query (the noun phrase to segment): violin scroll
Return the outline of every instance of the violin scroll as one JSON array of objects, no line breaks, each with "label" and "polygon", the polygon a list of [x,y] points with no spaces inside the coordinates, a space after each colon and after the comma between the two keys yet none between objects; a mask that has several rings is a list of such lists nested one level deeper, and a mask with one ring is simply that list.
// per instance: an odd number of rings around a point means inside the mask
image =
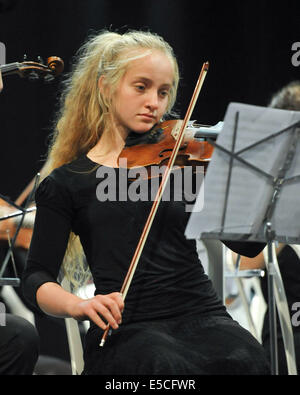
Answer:
[{"label": "violin scroll", "polygon": [[54,75],[58,75],[61,74],[64,69],[64,63],[62,59],[58,57],[54,56],[47,58],[47,65]]}]

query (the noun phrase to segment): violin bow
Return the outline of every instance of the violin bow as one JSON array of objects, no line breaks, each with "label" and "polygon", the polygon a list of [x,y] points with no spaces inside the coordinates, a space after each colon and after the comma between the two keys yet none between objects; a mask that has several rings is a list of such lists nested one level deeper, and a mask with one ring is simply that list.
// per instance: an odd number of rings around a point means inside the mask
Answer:
[{"label": "violin bow", "polygon": [[[209,67],[209,63],[205,62],[202,67],[201,71],[185,116],[180,128],[179,134],[163,175],[162,180],[158,189],[152,206],[146,222],[141,236],[122,286],[120,292],[122,295],[124,301],[128,291],[136,269],[150,230],[167,183],[178,152],[184,137],[184,131],[190,119],[203,84]],[[104,332],[99,346],[103,348],[110,329],[110,325],[108,324]]]}]

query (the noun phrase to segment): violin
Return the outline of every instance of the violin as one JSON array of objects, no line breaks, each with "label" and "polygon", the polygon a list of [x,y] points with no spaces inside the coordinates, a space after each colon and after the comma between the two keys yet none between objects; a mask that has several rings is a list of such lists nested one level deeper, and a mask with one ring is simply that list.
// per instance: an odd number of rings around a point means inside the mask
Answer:
[{"label": "violin", "polygon": [[0,70],[3,76],[6,76],[12,74],[17,74],[21,77],[27,77],[30,79],[37,79],[42,77],[46,80],[51,80],[62,72],[64,68],[64,63],[62,59],[53,55],[52,57],[47,58],[47,62],[45,65],[42,61],[38,62],[32,61],[16,62],[3,65],[0,66]]},{"label": "violin", "polygon": [[[27,202],[25,205],[25,209],[21,209],[21,205],[27,197],[28,202],[32,201],[38,182],[40,176],[39,172],[34,179],[30,182],[14,203],[7,197],[0,195],[0,215],[3,215],[0,218],[0,240],[8,241],[9,247],[1,267],[0,270],[0,278],[2,277],[10,258],[13,247],[17,246],[22,248],[29,249],[35,217],[33,212],[37,209],[34,206],[27,208]],[[18,212],[13,212],[12,207],[18,209]],[[19,220],[14,220],[17,216]],[[30,213],[30,217],[28,217],[28,213]],[[25,221],[25,215],[26,213],[26,219]]]},{"label": "violin", "polygon": [[[121,168],[123,163],[126,163],[127,168],[145,167],[147,169],[153,165],[162,166],[167,164],[170,158],[181,127],[184,120],[168,120],[157,125],[147,133],[141,135],[135,133],[127,138],[124,148],[119,156],[118,161]],[[180,145],[174,164],[180,167],[191,165],[193,169],[197,166],[203,166],[205,173],[213,152],[213,147],[207,140],[208,137],[215,141],[223,125],[223,121],[214,126],[196,125],[193,121],[185,128],[183,141]],[[122,162],[121,159],[126,159],[126,162]]]},{"label": "violin", "polygon": [[[21,218],[20,214],[22,213],[18,207],[23,204],[25,200],[35,189],[36,181],[36,177],[34,177],[21,193],[14,202],[10,202],[8,198],[0,196],[0,241],[8,241],[14,238]],[[17,247],[21,247],[28,250],[29,248],[32,236],[34,223],[35,219],[35,211],[36,207],[32,206],[26,210],[27,212],[22,221],[22,226],[19,230],[17,237],[14,244]],[[42,167],[41,171],[44,169]]]},{"label": "violin", "polygon": [[[32,236],[34,221],[35,216],[27,214],[25,217],[26,221],[23,221],[23,225],[19,232],[15,242],[15,247],[21,247],[27,250],[29,249],[30,244]],[[20,220],[20,216],[16,216],[11,218],[0,221],[0,241],[7,241],[13,238]],[[13,209],[4,199],[0,198],[0,216],[1,218],[15,214],[17,209]]]}]

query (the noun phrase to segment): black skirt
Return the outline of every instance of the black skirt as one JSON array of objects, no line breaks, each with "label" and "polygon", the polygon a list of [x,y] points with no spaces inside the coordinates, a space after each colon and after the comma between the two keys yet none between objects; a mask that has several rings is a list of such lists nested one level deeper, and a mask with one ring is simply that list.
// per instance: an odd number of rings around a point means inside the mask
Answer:
[{"label": "black skirt", "polygon": [[103,331],[94,325],[91,326],[87,334],[84,355],[85,362],[84,375],[232,375],[266,375],[270,374],[269,362],[263,348],[252,335],[229,316],[225,315],[219,316],[201,316],[195,317],[189,317],[125,324],[120,326],[118,330],[114,330],[107,339],[104,347],[99,347]]}]

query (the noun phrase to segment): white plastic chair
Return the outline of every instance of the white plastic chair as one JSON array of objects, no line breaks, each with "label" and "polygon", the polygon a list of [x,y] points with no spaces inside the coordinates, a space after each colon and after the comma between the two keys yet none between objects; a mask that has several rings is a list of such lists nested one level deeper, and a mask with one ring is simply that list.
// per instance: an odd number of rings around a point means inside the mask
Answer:
[{"label": "white plastic chair", "polygon": [[[65,318],[65,322],[69,347],[71,361],[72,373],[74,375],[79,375],[82,373],[84,366],[83,353],[83,349],[80,332],[79,323],[75,319],[71,318]],[[76,293],[80,298],[87,299],[93,297],[95,289],[94,283],[90,283],[80,288]],[[61,285],[66,291],[71,292],[70,282],[65,276],[61,282]],[[90,325],[89,321],[83,321],[83,326],[86,332]]]},{"label": "white plastic chair", "polygon": [[[72,373],[74,375],[80,375],[82,372],[84,367],[83,352],[83,348],[81,338],[80,331],[78,323],[75,319],[71,318],[65,318],[65,322],[69,347],[71,363]],[[66,291],[71,292],[70,283],[65,276],[61,282],[61,285]]]},{"label": "white plastic chair", "polygon": [[235,316],[235,312],[229,310],[230,314],[238,321],[247,329],[251,332],[254,337],[261,343],[261,336],[265,312],[267,307],[261,288],[260,282],[258,278],[264,275],[264,270],[237,270],[233,261],[231,249],[226,248],[226,258],[225,260],[226,268],[224,272],[225,279],[233,279],[243,306],[243,309],[237,313],[243,317]]},{"label": "white plastic chair", "polygon": [[23,302],[14,289],[15,288],[10,285],[4,285],[1,291],[1,295],[4,301],[6,306],[8,306],[12,314],[19,316],[29,321],[31,324],[35,326],[35,320],[33,312],[28,309]]}]

